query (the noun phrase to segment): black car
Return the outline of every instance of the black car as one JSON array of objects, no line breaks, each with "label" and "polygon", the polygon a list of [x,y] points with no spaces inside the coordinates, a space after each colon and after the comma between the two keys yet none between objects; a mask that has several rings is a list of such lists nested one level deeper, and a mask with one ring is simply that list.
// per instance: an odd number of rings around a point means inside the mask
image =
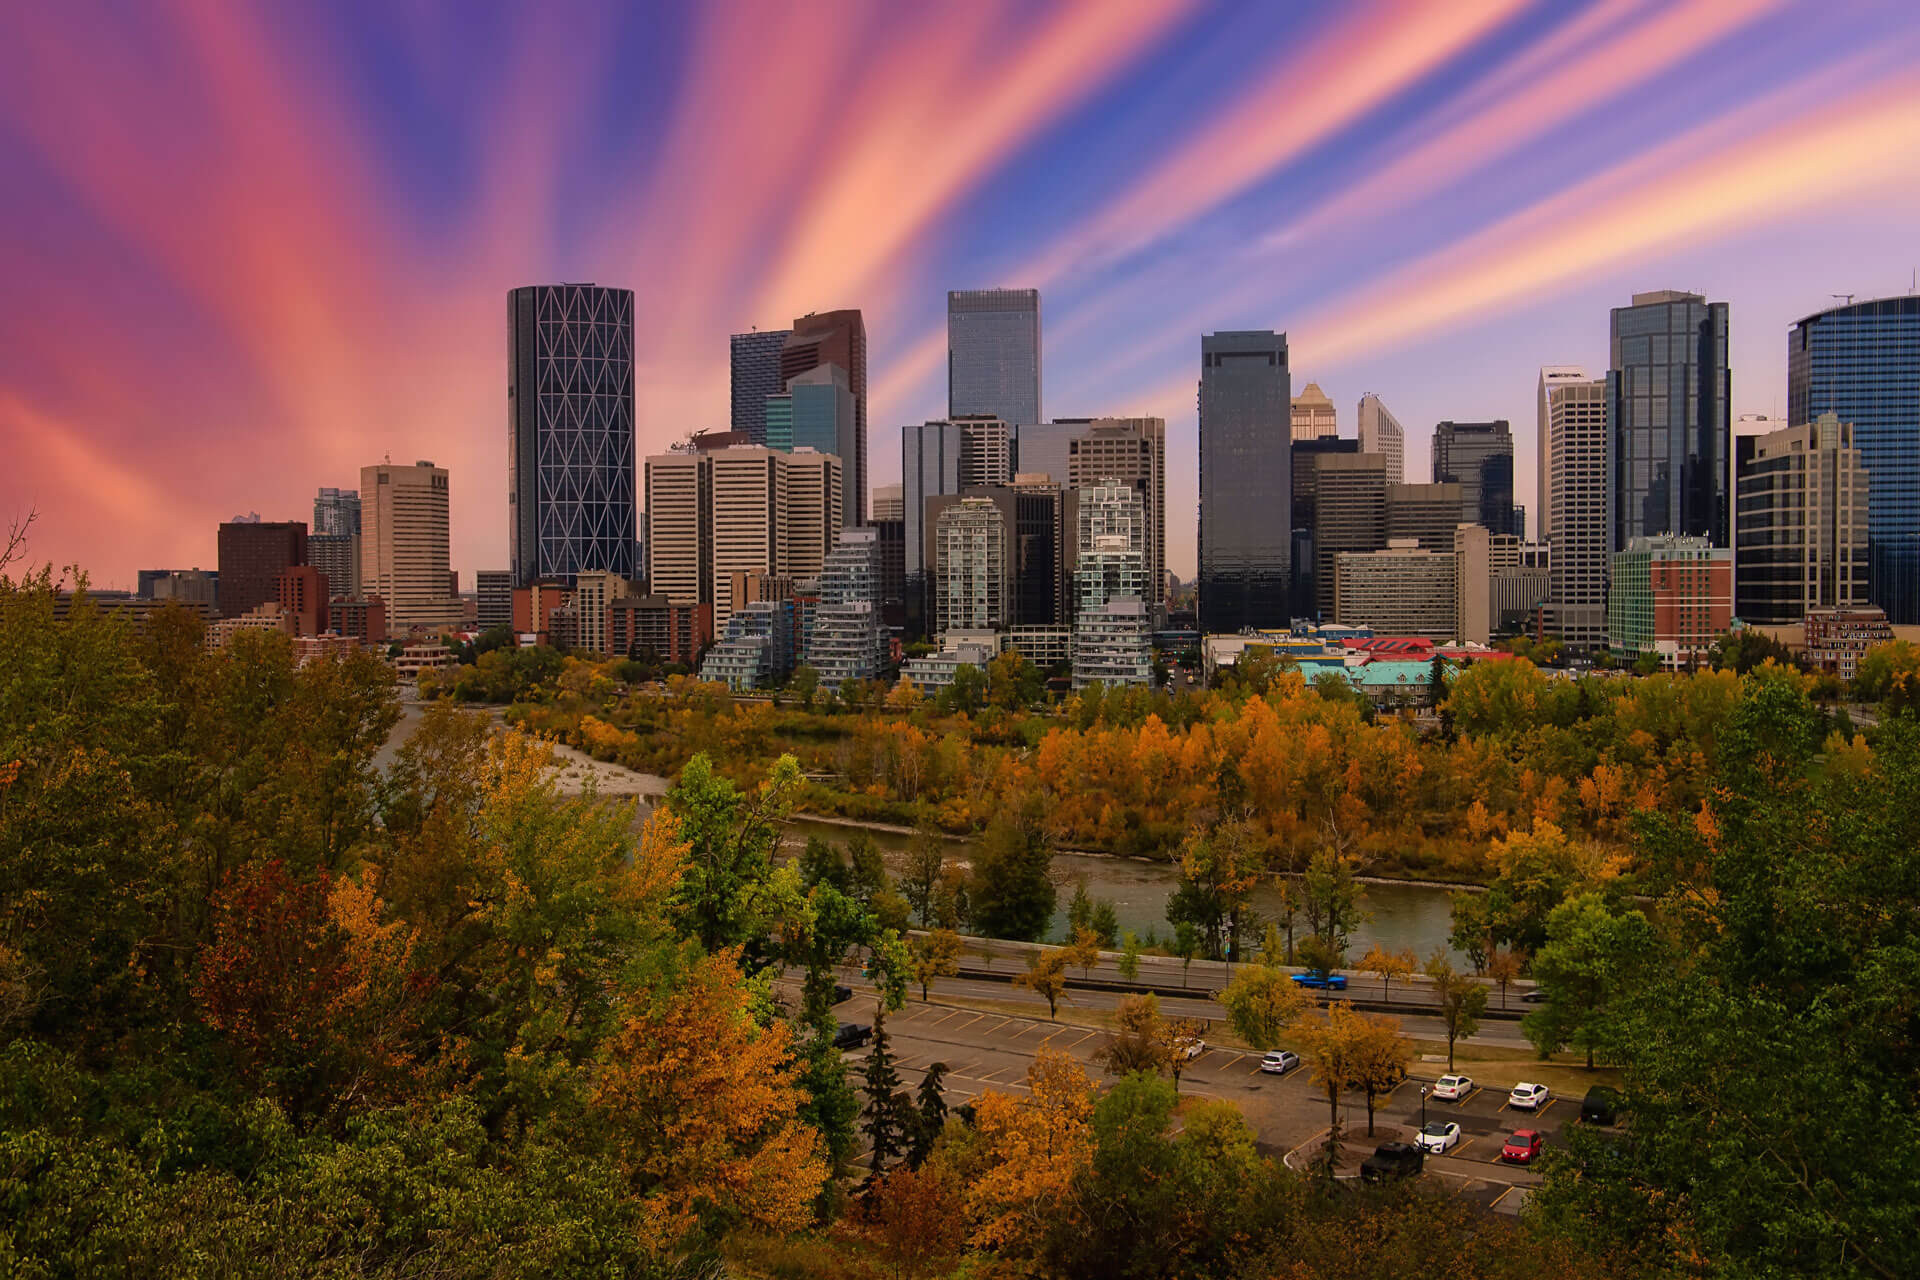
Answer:
[{"label": "black car", "polygon": [[853,1049],[865,1046],[872,1038],[872,1030],[871,1026],[855,1023],[840,1023],[833,1041],[833,1047],[841,1049]]},{"label": "black car", "polygon": [[1519,998],[1520,1002],[1534,1004],[1547,1002],[1549,998],[1548,994],[1544,989],[1537,988],[1524,992]]},{"label": "black car", "polygon": [[837,985],[833,987],[832,998],[832,1004],[836,1005],[852,998],[853,992],[849,986]]},{"label": "black car", "polygon": [[1581,1105],[1580,1120],[1584,1123],[1602,1126],[1612,1126],[1617,1118],[1619,1109],[1619,1098],[1616,1091],[1605,1086],[1596,1085],[1588,1090]]},{"label": "black car", "polygon": [[1369,1182],[1384,1182],[1409,1178],[1419,1173],[1423,1168],[1424,1153],[1413,1144],[1402,1142],[1390,1142],[1379,1145],[1373,1154],[1363,1160],[1360,1170],[1361,1180]]}]

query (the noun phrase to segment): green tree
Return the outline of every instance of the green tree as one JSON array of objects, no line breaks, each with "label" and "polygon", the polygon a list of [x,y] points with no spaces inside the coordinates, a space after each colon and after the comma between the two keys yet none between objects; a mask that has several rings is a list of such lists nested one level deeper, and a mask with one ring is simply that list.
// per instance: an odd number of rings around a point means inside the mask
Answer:
[{"label": "green tree", "polygon": [[1176,925],[1172,947],[1172,952],[1182,960],[1183,988],[1188,985],[1191,963],[1201,950],[1201,940],[1199,932],[1190,921],[1180,921]]},{"label": "green tree", "polygon": [[908,1152],[908,1164],[917,1170],[932,1152],[935,1143],[945,1126],[948,1110],[944,1096],[944,1079],[950,1068],[946,1063],[937,1061],[928,1065],[916,1093],[914,1120]]},{"label": "green tree", "polygon": [[1314,1006],[1313,998],[1282,970],[1264,964],[1239,967],[1224,990],[1215,993],[1214,998],[1226,1009],[1229,1024],[1237,1035],[1253,1048],[1264,1051],[1277,1047],[1282,1036]]},{"label": "green tree", "polygon": [[947,867],[945,838],[929,821],[922,819],[908,845],[905,865],[900,880],[900,892],[918,916],[921,929],[933,927],[939,887],[943,873]]},{"label": "green tree", "polygon": [[1652,948],[1652,929],[1639,910],[1613,911],[1601,895],[1589,892],[1570,899],[1554,910],[1548,919],[1547,943],[1534,958],[1533,970],[1548,1003],[1524,1017],[1522,1028],[1543,1056],[1569,1045],[1585,1051],[1588,1069],[1594,1068],[1597,1051],[1610,1053],[1616,1048],[1615,1023],[1618,1010],[1637,990],[1639,964]]},{"label": "green tree", "polygon": [[1447,1040],[1449,1073],[1454,1069],[1455,1048],[1460,1039],[1471,1037],[1477,1030],[1488,999],[1487,988],[1473,977],[1457,973],[1445,948],[1438,948],[1429,956],[1424,970],[1432,982]]},{"label": "green tree", "polygon": [[1234,819],[1193,831],[1182,845],[1179,882],[1167,906],[1167,919],[1177,926],[1186,922],[1197,930],[1208,958],[1237,960],[1241,937],[1256,921],[1250,902],[1253,889],[1257,886],[1264,859],[1264,847],[1252,821]]},{"label": "green tree", "polygon": [[1139,941],[1135,934],[1129,930],[1124,933],[1121,940],[1123,949],[1117,964],[1118,971],[1123,980],[1128,983],[1138,982],[1141,965],[1141,949]]},{"label": "green tree", "polygon": [[885,1026],[885,1009],[875,1009],[872,1044],[864,1068],[863,1128],[869,1144],[869,1182],[884,1172],[888,1164],[906,1153],[909,1130],[905,1123],[909,1109],[905,1095],[900,1092],[900,1082]]},{"label": "green tree", "polygon": [[1354,877],[1352,865],[1348,858],[1331,850],[1323,849],[1315,854],[1301,878],[1302,909],[1310,934],[1319,939],[1335,960],[1327,968],[1337,968],[1343,963],[1352,933],[1361,921],[1361,887]]},{"label": "green tree", "polygon": [[1456,891],[1449,895],[1451,924],[1449,942],[1451,947],[1467,956],[1476,973],[1484,972],[1492,946],[1492,917],[1489,905],[1489,896],[1484,892]]},{"label": "green tree", "polygon": [[675,892],[672,907],[679,928],[711,953],[727,946],[760,944],[765,929],[764,892],[772,874],[772,854],[779,840],[779,822],[789,810],[800,781],[799,765],[792,755],[782,755],[770,776],[750,795],[743,795],[730,781],[716,773],[703,752],[690,760],[664,801],[689,849],[685,871]]},{"label": "green tree", "polygon": [[795,668],[788,687],[799,699],[803,708],[811,711],[819,686],[819,672],[809,664],[802,663]]},{"label": "green tree", "polygon": [[1036,940],[1046,932],[1055,910],[1056,890],[1048,874],[1053,854],[1034,805],[1028,802],[1001,805],[978,842],[969,892],[975,929],[987,936],[1017,940]]}]

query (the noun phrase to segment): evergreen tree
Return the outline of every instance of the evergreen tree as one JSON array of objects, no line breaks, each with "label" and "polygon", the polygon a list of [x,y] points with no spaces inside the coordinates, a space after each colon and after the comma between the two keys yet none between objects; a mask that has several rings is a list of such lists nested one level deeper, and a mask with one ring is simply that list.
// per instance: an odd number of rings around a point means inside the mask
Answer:
[{"label": "evergreen tree", "polygon": [[864,1128],[870,1147],[870,1181],[884,1171],[888,1163],[902,1156],[905,1135],[901,1121],[901,1099],[898,1094],[900,1080],[885,1027],[885,1009],[877,1007],[874,1020],[872,1048],[866,1061],[864,1090],[866,1103],[862,1113],[866,1121]]},{"label": "evergreen tree", "polygon": [[917,1099],[912,1114],[911,1136],[907,1156],[910,1167],[918,1169],[925,1160],[945,1125],[948,1109],[944,1099],[944,1077],[949,1068],[944,1062],[936,1062],[929,1065],[917,1092]]}]

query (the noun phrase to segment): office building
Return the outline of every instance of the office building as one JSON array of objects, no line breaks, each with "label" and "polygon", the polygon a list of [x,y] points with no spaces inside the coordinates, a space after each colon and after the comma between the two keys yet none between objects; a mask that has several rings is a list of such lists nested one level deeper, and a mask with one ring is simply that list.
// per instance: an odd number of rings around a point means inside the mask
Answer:
[{"label": "office building", "polygon": [[1548,365],[1540,370],[1538,390],[1538,443],[1540,458],[1538,537],[1552,548],[1546,629],[1573,652],[1591,652],[1605,645],[1607,577],[1610,563],[1607,485],[1607,381],[1587,378],[1584,368]]},{"label": "office building", "polygon": [[1333,437],[1319,437],[1308,440],[1295,440],[1291,447],[1291,472],[1292,546],[1290,559],[1289,614],[1293,619],[1311,619],[1320,615],[1315,593],[1318,580],[1315,562],[1317,515],[1317,467],[1320,456],[1337,453],[1352,454],[1360,452],[1360,441]]},{"label": "office building", "polygon": [[478,570],[475,576],[477,610],[475,624],[479,631],[484,632],[499,627],[511,627],[513,586],[511,570]]},{"label": "office building", "polygon": [[1007,490],[1013,507],[1015,596],[1010,626],[1066,626],[1070,620],[1076,494],[1041,476],[1018,475]]},{"label": "office building", "polygon": [[1486,422],[1438,422],[1432,441],[1432,482],[1459,484],[1461,499],[1459,521],[1483,525],[1490,533],[1524,535],[1524,529],[1516,526],[1513,483],[1514,448],[1510,425],[1505,419]]},{"label": "office building", "polygon": [[291,634],[295,636],[314,636],[329,630],[329,589],[325,576],[311,566],[293,566],[282,571],[277,584],[276,601],[282,612],[291,619]]},{"label": "office building", "polygon": [[452,594],[449,567],[449,472],[423,460],[409,467],[385,463],[362,468],[361,586],[365,594],[385,601],[387,627],[394,633],[459,627],[462,621],[462,603]]},{"label": "office building", "polygon": [[1291,398],[1291,439],[1295,442],[1338,436],[1337,413],[1333,402],[1322,390],[1317,383],[1309,382],[1300,394]]},{"label": "office building", "polygon": [[962,490],[981,486],[1010,484],[1014,474],[1015,438],[1013,425],[997,417],[978,416],[953,419],[959,429],[963,442],[960,462],[959,477]]},{"label": "office building", "polygon": [[1778,626],[1797,624],[1813,609],[1858,609],[1869,603],[1869,477],[1862,465],[1852,426],[1826,412],[1814,423],[1736,440],[1736,605],[1738,617],[1747,624]]},{"label": "office building", "polygon": [[712,469],[710,453],[691,450],[647,457],[644,465],[646,542],[650,561],[650,587],[679,604],[712,604],[714,597],[712,570]]},{"label": "office building", "polygon": [[1359,451],[1380,454],[1386,459],[1386,479],[1389,484],[1404,483],[1405,432],[1400,423],[1387,409],[1376,394],[1368,393],[1360,399],[1357,412]]},{"label": "office building", "polygon": [[1453,635],[1458,643],[1486,645],[1492,635],[1494,610],[1493,599],[1492,542],[1494,538],[1510,538],[1516,535],[1491,535],[1479,524],[1463,523],[1456,526],[1451,550],[1456,560],[1456,617]]},{"label": "office building", "polygon": [[570,607],[575,621],[571,647],[609,655],[615,652],[610,646],[608,632],[609,611],[615,602],[643,594],[641,584],[610,573],[592,572],[576,574]]},{"label": "office building", "polygon": [[153,599],[153,584],[176,571],[168,569],[141,569],[136,571],[137,583],[134,599],[145,600]]},{"label": "office building", "polygon": [[1384,493],[1384,537],[1389,544],[1397,540],[1413,540],[1420,546],[1436,552],[1450,552],[1454,546],[1456,529],[1463,521],[1463,486],[1456,482],[1425,484],[1387,484]]},{"label": "office building", "polygon": [[879,677],[886,663],[888,646],[880,611],[879,543],[876,529],[842,530],[838,543],[828,557],[820,577],[818,602],[812,612],[802,660],[817,672],[823,685],[837,689],[846,679],[869,680]]},{"label": "office building", "polygon": [[1607,462],[1609,550],[1618,554],[1643,537],[1704,537],[1712,548],[1731,548],[1730,451],[1730,373],[1727,361],[1728,305],[1680,291],[1665,290],[1633,295],[1632,305],[1611,311]]},{"label": "office building", "polygon": [[1628,547],[1612,556],[1607,607],[1609,642],[1618,663],[1631,664],[1644,654],[1656,654],[1663,669],[1674,670],[1705,664],[1714,641],[1728,630],[1733,618],[1734,549],[1714,546],[1707,537],[1636,537]]},{"label": "office building", "polygon": [[755,331],[730,335],[731,430],[744,436],[749,444],[767,444],[765,413],[767,397],[781,393],[785,385],[780,372],[781,356],[790,334],[789,330]]},{"label": "office building", "polygon": [[870,515],[872,522],[904,521],[904,485],[896,484],[877,486],[872,491]]},{"label": "office building", "polygon": [[[361,553],[361,534],[351,533],[310,534],[307,541],[309,564],[324,575],[331,595],[349,597],[361,594],[359,578]],[[358,523],[360,509],[356,500],[353,519]]]},{"label": "office building", "polygon": [[1788,422],[1794,426],[1807,425],[1828,412],[1852,427],[1853,441],[1869,480],[1868,525],[1869,599],[1885,610],[1891,625],[1920,625],[1920,442],[1920,295],[1848,303],[1802,318],[1788,334]]},{"label": "office building", "polygon": [[795,320],[782,349],[780,360],[781,387],[790,386],[796,378],[829,364],[845,372],[847,389],[853,400],[853,452],[840,457],[845,528],[865,525],[868,482],[868,404],[867,338],[861,311],[852,309],[810,314]]},{"label": "office building", "polygon": [[1545,634],[1544,618],[1551,591],[1552,548],[1546,544],[1530,543],[1515,535],[1492,535],[1489,540],[1490,602],[1490,628],[1495,635]]},{"label": "office building", "polygon": [[1269,331],[1228,331],[1203,336],[1198,423],[1200,457],[1197,591],[1200,629],[1206,632],[1237,632],[1243,628],[1288,626],[1288,585],[1291,563],[1291,384],[1285,336]]},{"label": "office building", "polygon": [[1335,556],[1333,617],[1340,625],[1368,627],[1382,636],[1420,636],[1440,640],[1454,639],[1459,621],[1459,558],[1452,551],[1436,552],[1416,545],[1410,540],[1396,540],[1380,551],[1339,553]]},{"label": "office building", "polygon": [[364,646],[373,647],[385,645],[388,641],[385,603],[378,599],[336,597],[329,601],[329,621],[333,632],[355,639]]},{"label": "office building", "polygon": [[996,631],[1010,624],[1015,593],[1009,526],[1000,504],[988,496],[966,496],[931,511],[930,545],[928,557],[932,565],[932,624],[936,634],[955,629]]},{"label": "office building", "polygon": [[[853,400],[845,370],[827,363],[791,379],[785,392],[768,397],[765,424],[768,446],[789,453],[808,450],[840,458],[842,476],[846,476],[846,459],[861,451],[855,437],[856,423]],[[851,527],[853,506],[842,492],[843,527]]]},{"label": "office building", "polygon": [[1098,418],[1065,418],[1041,424],[1020,424],[1014,436],[1014,466],[1016,473],[1046,475],[1056,483],[1070,487],[1070,459],[1073,441],[1083,434]]},{"label": "office building", "polygon": [[358,535],[361,531],[360,497],[357,491],[322,486],[318,491],[314,505],[314,516],[309,536]]},{"label": "office building", "polygon": [[949,418],[986,415],[1020,426],[1041,422],[1041,326],[1039,293],[1034,289],[951,290],[947,296],[949,343]]},{"label": "office building", "polygon": [[1076,493],[1113,479],[1129,485],[1142,501],[1145,521],[1143,550],[1147,577],[1143,599],[1150,617],[1163,622],[1166,600],[1165,532],[1166,528],[1166,426],[1163,418],[1103,418],[1091,420],[1069,443],[1068,470],[1065,487]]},{"label": "office building", "polygon": [[219,603],[222,618],[235,618],[249,613],[268,602],[277,600],[278,580],[284,569],[307,563],[307,525],[301,522],[261,522],[257,518],[223,523],[218,529]]},{"label": "office building", "polygon": [[217,614],[218,596],[217,574],[193,569],[166,573],[149,584],[147,598],[159,602],[171,601],[198,608],[213,608]]},{"label": "office building", "polygon": [[1315,458],[1315,520],[1313,548],[1315,579],[1315,615],[1322,620],[1335,618],[1337,556],[1348,553],[1366,553],[1385,548],[1385,460],[1382,455],[1365,453],[1324,453]]},{"label": "office building", "polygon": [[924,634],[929,620],[924,607],[929,581],[927,502],[930,498],[957,495],[970,488],[1010,485],[1013,477],[1014,437],[1009,423],[994,417],[975,417],[954,421],[934,421],[902,427],[902,503],[906,628],[910,635]]},{"label": "office building", "polygon": [[1859,661],[1874,645],[1893,641],[1895,637],[1885,611],[1876,606],[1849,608],[1818,608],[1809,610],[1804,619],[1804,651],[1807,662],[1816,672],[1835,675],[1850,682],[1857,674]]},{"label": "office building", "polygon": [[568,580],[581,571],[604,571],[629,579],[635,576],[636,501],[634,391],[634,292],[585,284],[519,287],[509,292],[509,417],[508,514],[512,572],[519,587],[540,579]]}]

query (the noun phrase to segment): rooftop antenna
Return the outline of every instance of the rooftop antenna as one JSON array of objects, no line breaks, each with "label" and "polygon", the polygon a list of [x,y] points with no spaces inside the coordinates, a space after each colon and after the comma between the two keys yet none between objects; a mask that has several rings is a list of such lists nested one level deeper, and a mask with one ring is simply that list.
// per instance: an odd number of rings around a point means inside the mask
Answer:
[{"label": "rooftop antenna", "polygon": [[1837,293],[1833,293],[1829,296],[1838,299],[1844,299],[1844,305],[1851,305],[1856,295],[1849,293],[1845,294]]}]

